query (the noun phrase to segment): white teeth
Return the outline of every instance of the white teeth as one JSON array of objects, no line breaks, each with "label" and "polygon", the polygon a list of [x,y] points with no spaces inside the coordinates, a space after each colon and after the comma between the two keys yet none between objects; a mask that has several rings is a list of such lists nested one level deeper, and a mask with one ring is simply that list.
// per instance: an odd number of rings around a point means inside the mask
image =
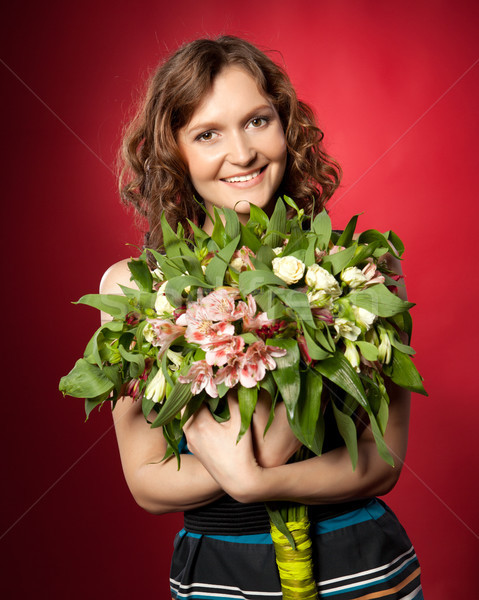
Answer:
[{"label": "white teeth", "polygon": [[250,180],[256,177],[260,174],[261,170],[258,170],[254,172],[247,175],[228,178],[225,178],[224,181],[233,183],[240,182],[245,182]]}]

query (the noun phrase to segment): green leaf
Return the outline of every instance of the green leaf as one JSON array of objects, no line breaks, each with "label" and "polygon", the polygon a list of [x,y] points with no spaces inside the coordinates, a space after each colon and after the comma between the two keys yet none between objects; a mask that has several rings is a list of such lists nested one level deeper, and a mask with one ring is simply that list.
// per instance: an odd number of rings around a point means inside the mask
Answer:
[{"label": "green leaf", "polygon": [[174,277],[182,275],[184,271],[182,260],[181,263],[181,267],[179,266],[173,261],[157,251],[152,249],[147,250],[153,255],[164,275],[167,280],[168,280]]},{"label": "green leaf", "polygon": [[157,296],[156,292],[147,292],[119,285],[124,295],[130,302],[130,310],[137,308],[143,312],[147,309],[152,309],[154,308]]},{"label": "green leaf", "polygon": [[81,398],[93,398],[110,392],[114,387],[113,383],[103,372],[97,365],[90,364],[83,357],[76,361],[74,368],[66,375],[62,377],[59,384],[59,390],[65,395]]},{"label": "green leaf", "polygon": [[253,413],[257,403],[258,391],[257,387],[249,388],[239,385],[237,389],[238,399],[241,418],[241,427],[236,442],[237,444],[250,426]]},{"label": "green leaf", "polygon": [[393,336],[389,338],[393,347],[394,347],[401,352],[410,356],[416,355],[415,354],[415,350],[410,346],[402,343],[398,340],[396,336]]},{"label": "green leaf", "polygon": [[358,239],[360,244],[371,244],[376,242],[380,251],[378,248],[375,252],[375,256],[384,254],[389,251],[392,251],[392,247],[385,236],[378,231],[374,229],[370,229],[361,233]]},{"label": "green leaf", "polygon": [[362,383],[358,375],[342,352],[338,350],[333,356],[323,361],[316,363],[314,368],[325,377],[330,380],[356,399],[358,403],[368,410],[369,406]]},{"label": "green leaf", "polygon": [[145,368],[145,362],[144,357],[141,353],[135,352],[131,352],[127,351],[124,347],[120,345],[118,349],[121,355],[124,359],[130,363],[130,374],[132,378],[136,378],[140,376],[143,372]]},{"label": "green leaf", "polygon": [[215,287],[219,287],[224,285],[224,279],[226,270],[237,247],[240,239],[240,235],[238,235],[215,255],[206,267],[205,276],[206,280]]},{"label": "green leaf", "polygon": [[249,221],[252,223],[258,223],[263,231],[267,230],[269,223],[269,219],[265,212],[260,208],[254,204],[250,204],[250,216]]},{"label": "green leaf", "polygon": [[346,227],[343,231],[335,245],[347,247],[351,244],[354,234],[356,227],[359,214],[356,214],[351,218]]},{"label": "green leaf", "polygon": [[237,213],[233,210],[227,207],[223,207],[223,212],[225,216],[225,229],[226,237],[230,240],[232,240],[238,236],[240,236],[240,224],[239,219]]},{"label": "green leaf", "polygon": [[354,242],[354,244],[350,246],[344,250],[340,251],[335,254],[325,256],[322,261],[321,265],[325,268],[329,266],[333,275],[337,275],[341,271],[348,266],[353,259],[356,251],[357,246]]},{"label": "green leaf", "polygon": [[405,247],[400,237],[394,232],[391,230],[384,233],[384,237],[392,244],[397,254],[400,258],[404,252]]},{"label": "green leaf", "polygon": [[287,219],[285,206],[280,197],[276,202],[275,208],[269,222],[264,240],[264,244],[273,248],[282,245],[283,237],[279,234],[285,234],[286,232]]},{"label": "green leaf", "polygon": [[246,296],[250,293],[265,285],[271,284],[278,285],[285,285],[285,282],[268,270],[256,270],[252,271],[244,271],[240,273],[239,280],[239,288],[242,295]]},{"label": "green leaf", "polygon": [[414,364],[409,356],[399,351],[393,347],[392,354],[392,360],[390,364],[383,367],[383,372],[395,383],[401,387],[426,396],[428,395],[423,386],[422,381],[423,379],[417,370]]},{"label": "green leaf", "polygon": [[209,235],[203,231],[204,230],[198,227],[198,226],[188,219],[187,220],[193,232],[196,245],[201,248],[203,244],[209,237]]},{"label": "green leaf", "polygon": [[118,294],[88,294],[83,296],[76,302],[73,304],[84,304],[98,309],[116,318],[124,319],[124,318],[131,310],[131,306],[129,300],[125,296]]},{"label": "green leaf", "polygon": [[228,240],[223,222],[221,220],[220,215],[216,207],[214,207],[214,224],[213,231],[211,237],[216,244],[217,244],[220,249],[225,247],[229,240]]},{"label": "green leaf", "polygon": [[326,351],[317,345],[313,338],[310,334],[306,325],[302,325],[303,332],[306,342],[308,348],[308,352],[310,356],[313,360],[323,360],[331,356],[331,352]]},{"label": "green leaf", "polygon": [[306,294],[290,288],[274,287],[270,287],[271,291],[283,301],[288,306],[293,309],[296,314],[301,316],[301,319],[306,323],[313,328],[317,328],[316,327],[310,307],[308,298]]},{"label": "green leaf", "polygon": [[267,340],[266,344],[276,346],[287,350],[287,354],[282,357],[274,357],[277,367],[272,372],[273,377],[289,414],[292,419],[300,391],[300,385],[299,364],[300,356],[297,341],[288,337],[287,339],[281,339]]},{"label": "green leaf", "polygon": [[322,250],[327,249],[330,240],[332,229],[331,220],[327,212],[323,208],[323,211],[318,214],[313,221],[312,228],[317,237],[317,246]]},{"label": "green leaf", "polygon": [[148,292],[152,292],[153,279],[150,271],[147,264],[144,260],[139,260],[133,259],[128,262],[128,267],[132,275],[134,280],[142,291]]},{"label": "green leaf", "polygon": [[284,202],[292,208],[298,213],[300,212],[300,210],[298,206],[294,201],[293,199],[285,195],[283,197]]},{"label": "green leaf", "polygon": [[370,414],[370,425],[375,441],[378,452],[381,457],[385,462],[394,467],[394,461],[392,456],[387,445],[384,440],[383,435],[374,414]]},{"label": "green leaf", "polygon": [[348,296],[350,302],[375,314],[382,317],[391,317],[399,313],[407,311],[414,306],[414,304],[403,300],[391,292],[382,284],[375,284],[365,289],[355,292],[350,293]]},{"label": "green leaf", "polygon": [[378,359],[378,351],[377,347],[373,344],[365,341],[356,341],[355,343],[358,347],[361,353],[365,359],[373,362]]},{"label": "green leaf", "polygon": [[169,280],[165,289],[165,294],[171,305],[177,307],[181,306],[184,302],[182,295],[182,292],[189,286],[212,289],[214,286],[196,277],[188,275],[181,275],[183,276],[175,277]]},{"label": "green leaf", "polygon": [[[301,391],[298,403],[293,419],[293,432],[305,445],[316,453],[321,453],[321,448],[314,444],[316,434],[318,429],[317,426],[320,419],[323,381],[321,375],[312,369],[308,369],[307,371],[301,374]],[[301,437],[297,436],[299,432]]]},{"label": "green leaf", "polygon": [[338,428],[338,430],[346,445],[352,464],[353,470],[356,468],[358,457],[357,430],[352,418],[340,410],[336,405],[335,401],[331,399],[334,415]]},{"label": "green leaf", "polygon": [[171,259],[180,258],[183,256],[193,256],[194,254],[185,242],[179,238],[168,223],[164,211],[161,216],[161,224],[163,235],[163,244],[167,257]]},{"label": "green leaf", "polygon": [[280,509],[275,509],[270,505],[266,503],[266,507],[270,521],[286,538],[290,544],[293,550],[296,550],[296,545],[293,537],[291,533],[288,529],[285,521],[281,514]]},{"label": "green leaf", "polygon": [[242,224],[240,224],[241,235],[240,246],[245,246],[252,250],[253,252],[257,252],[261,246],[261,242],[252,230]]},{"label": "green leaf", "polygon": [[86,420],[88,420],[89,416],[93,409],[102,404],[109,398],[109,392],[105,392],[105,393],[98,397],[94,398],[85,398],[85,405],[84,407],[86,416]]},{"label": "green leaf", "polygon": [[151,426],[153,428],[162,426],[170,422],[176,416],[192,397],[193,395],[191,391],[191,384],[187,383],[185,384],[177,382],[175,386],[161,407],[157,417]]}]

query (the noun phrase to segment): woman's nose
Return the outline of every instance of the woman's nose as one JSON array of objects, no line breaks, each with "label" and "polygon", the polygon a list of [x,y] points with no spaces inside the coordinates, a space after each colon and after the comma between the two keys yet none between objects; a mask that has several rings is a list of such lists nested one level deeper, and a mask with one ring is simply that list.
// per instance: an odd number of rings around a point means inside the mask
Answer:
[{"label": "woman's nose", "polygon": [[228,154],[227,158],[230,163],[242,166],[246,166],[252,163],[256,158],[257,153],[251,140],[246,132],[239,132],[232,135],[229,141]]}]

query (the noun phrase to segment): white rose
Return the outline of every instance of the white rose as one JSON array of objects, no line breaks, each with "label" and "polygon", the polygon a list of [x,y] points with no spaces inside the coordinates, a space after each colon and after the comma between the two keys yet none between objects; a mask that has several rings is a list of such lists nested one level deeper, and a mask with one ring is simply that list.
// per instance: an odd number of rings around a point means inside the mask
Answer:
[{"label": "white rose", "polygon": [[352,305],[355,317],[356,322],[360,327],[365,329],[365,331],[368,331],[377,318],[378,316],[365,309],[357,306],[356,305]]},{"label": "white rose", "polygon": [[153,401],[158,402],[163,399],[166,391],[166,380],[164,375],[162,369],[159,369],[157,373],[154,377],[148,384],[145,391],[145,398]]},{"label": "white rose", "polygon": [[175,308],[171,305],[167,299],[165,293],[165,289],[167,284],[166,280],[160,287],[157,293],[157,297],[155,303],[155,310],[157,314],[161,314],[165,312],[171,314],[174,312]]},{"label": "white rose", "polygon": [[359,268],[355,267],[349,267],[344,270],[341,275],[341,280],[351,288],[356,288],[366,283],[367,279],[363,272]]},{"label": "white rose", "polygon": [[327,270],[317,264],[313,264],[308,268],[305,280],[308,286],[314,290],[323,292],[330,295],[333,299],[338,297],[342,294],[339,285],[334,276],[330,274]]},{"label": "white rose", "polygon": [[351,341],[355,341],[361,333],[361,329],[352,322],[344,318],[337,318],[334,323],[334,327],[340,336]]},{"label": "white rose", "polygon": [[273,259],[272,264],[274,274],[283,280],[286,284],[290,285],[299,281],[302,277],[304,273],[305,267],[304,263],[295,257],[293,256],[287,256],[285,257],[278,257]]},{"label": "white rose", "polygon": [[307,293],[307,296],[310,304],[316,307],[331,307],[331,296],[327,293],[321,290],[311,291]]}]

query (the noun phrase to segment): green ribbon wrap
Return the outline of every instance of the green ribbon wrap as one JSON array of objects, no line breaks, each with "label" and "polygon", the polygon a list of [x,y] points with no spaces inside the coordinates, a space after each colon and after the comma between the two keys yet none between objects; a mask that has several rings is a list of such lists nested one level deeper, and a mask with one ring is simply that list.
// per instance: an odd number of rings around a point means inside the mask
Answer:
[{"label": "green ribbon wrap", "polygon": [[291,533],[295,542],[296,549],[292,548],[290,543],[275,525],[271,524],[271,533],[276,555],[276,560],[279,572],[284,600],[318,600],[317,589],[313,574],[312,551],[312,544],[309,534],[310,523],[306,517],[297,521],[290,521],[285,524]]}]

